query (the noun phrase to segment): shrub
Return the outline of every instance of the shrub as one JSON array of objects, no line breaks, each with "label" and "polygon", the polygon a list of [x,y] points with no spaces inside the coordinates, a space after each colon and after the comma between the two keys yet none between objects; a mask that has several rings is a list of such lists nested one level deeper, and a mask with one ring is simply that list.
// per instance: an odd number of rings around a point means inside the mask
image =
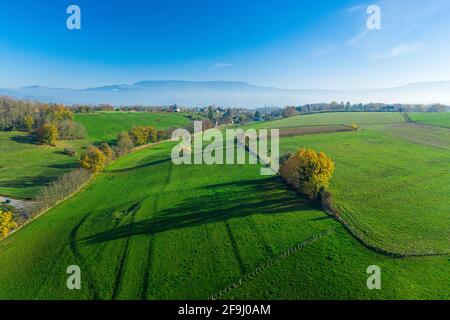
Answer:
[{"label": "shrub", "polygon": [[87,148],[87,149],[81,156],[81,165],[83,168],[92,172],[98,172],[102,170],[105,166],[107,162],[107,158],[102,151],[98,148],[92,145]]},{"label": "shrub", "polygon": [[75,122],[69,119],[65,119],[58,123],[58,138],[61,140],[70,140],[83,139],[87,137],[87,132],[85,128],[82,124]]},{"label": "shrub", "polygon": [[144,145],[148,143],[152,143],[157,141],[157,131],[154,127],[150,126],[137,126],[130,131],[130,135],[133,140],[135,145],[138,146]]},{"label": "shrub", "polygon": [[76,150],[72,147],[65,147],[63,151],[63,153],[72,157],[74,157],[76,154]]},{"label": "shrub", "polygon": [[122,132],[118,135],[116,147],[116,152],[118,156],[120,156],[128,153],[132,151],[135,145],[133,140],[127,132]]},{"label": "shrub", "polygon": [[311,199],[316,199],[319,193],[327,189],[334,170],[334,163],[329,157],[322,152],[318,153],[316,151],[307,149],[300,149],[281,166],[280,173],[285,180],[305,194]]},{"label": "shrub", "polygon": [[14,220],[14,216],[12,212],[10,211],[4,211],[0,208],[0,239],[3,239],[7,237],[13,229],[17,228],[17,224]]},{"label": "shrub", "polygon": [[44,144],[55,146],[57,141],[58,135],[58,131],[56,126],[52,124],[45,124],[37,130],[37,135],[38,141]]},{"label": "shrub", "polygon": [[28,132],[31,132],[35,123],[34,118],[30,115],[26,115],[23,120],[25,127]]}]

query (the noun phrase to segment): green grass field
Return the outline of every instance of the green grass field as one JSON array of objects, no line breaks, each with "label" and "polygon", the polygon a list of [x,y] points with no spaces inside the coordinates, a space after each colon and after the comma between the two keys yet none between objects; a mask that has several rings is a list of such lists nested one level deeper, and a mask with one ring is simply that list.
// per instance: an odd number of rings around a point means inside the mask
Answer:
[{"label": "green grass field", "polygon": [[325,113],[305,115],[296,116],[288,118],[266,122],[253,123],[247,126],[253,128],[286,128],[304,126],[315,126],[338,125],[348,125],[354,123],[360,126],[363,125],[375,124],[396,123],[404,122],[404,119],[400,113],[383,112],[336,112],[334,113]]},{"label": "green grass field", "polygon": [[[336,171],[331,184],[336,204],[343,212],[343,218],[362,235],[367,243],[395,253],[408,254],[448,253],[442,256],[395,258],[377,253],[363,246],[340,224],[290,189],[276,177],[261,177],[258,165],[172,165],[170,154],[173,143],[165,143],[135,152],[115,161],[83,190],[0,243],[0,299],[206,299],[243,278],[247,280],[221,297],[227,299],[450,299],[450,257],[448,252],[450,240],[449,193],[450,130],[417,125],[389,118],[392,114],[377,114],[360,117],[365,123],[360,131],[332,133],[281,138],[281,153],[307,147],[326,152],[336,162]],[[245,277],[293,247],[328,229],[334,231],[297,252],[282,259],[250,279]],[[82,273],[82,289],[73,291],[66,289],[66,268],[71,265],[79,265]],[[382,290],[368,290],[366,268],[371,265],[379,265],[382,271]],[[389,116],[380,124],[380,115]],[[321,120],[321,125],[332,120]],[[335,118],[335,124],[344,120]]]},{"label": "green grass field", "polygon": [[[58,177],[78,166],[79,156],[85,146],[91,143],[106,141],[110,142],[115,139],[118,133],[138,125],[152,125],[159,129],[167,129],[171,127],[180,127],[186,125],[189,121],[184,115],[173,113],[115,112],[101,112],[89,114],[76,114],[75,119],[86,127],[89,135],[86,139],[70,141],[60,141],[56,147],[37,145],[22,132],[0,132],[0,194],[6,195],[18,198],[31,198],[37,194],[41,187],[53,181]],[[61,153],[66,146],[73,146],[78,152],[77,157],[70,157]]]},{"label": "green grass field", "polygon": [[450,128],[450,112],[446,112],[448,113],[408,113],[408,114],[413,121],[423,124],[431,125],[441,127]]},{"label": "green grass field", "polygon": [[[173,166],[169,156],[173,144],[167,143],[136,152],[116,161],[88,187],[0,244],[0,299],[206,299],[290,248],[318,233],[332,228],[335,232],[281,261],[227,294],[223,298],[320,299],[372,299],[425,298],[446,299],[450,298],[450,266],[448,257],[407,258],[403,259],[389,258],[366,249],[356,241],[335,221],[290,190],[277,177],[260,177],[258,166],[246,165],[221,166],[193,165]],[[66,267],[74,264],[81,267],[83,283],[80,291],[71,291],[66,288]],[[374,264],[383,269],[382,291],[366,289],[367,267]]]},{"label": "green grass field", "polygon": [[302,146],[325,152],[335,161],[336,169],[331,185],[337,207],[341,209],[344,220],[357,229],[370,244],[393,253],[410,254],[448,253],[450,248],[450,222],[448,209],[450,205],[450,173],[447,166],[450,161],[450,131],[446,129],[427,130],[420,126],[401,124],[369,128],[356,132],[284,138],[281,141],[281,153],[292,152]]},{"label": "green grass field", "polygon": [[184,114],[176,113],[160,113],[138,112],[99,112],[92,114],[75,114],[75,120],[85,126],[88,131],[89,137],[90,140],[98,142],[105,141],[109,142],[116,139],[117,135],[122,131],[127,131],[138,125],[151,125],[161,130],[173,127],[182,127],[188,124],[189,121]]},{"label": "green grass field", "polygon": [[[58,147],[53,147],[37,145],[28,137],[28,134],[21,132],[0,132],[0,194],[21,198],[30,198],[37,194],[40,188],[52,181],[62,174],[71,170],[77,166],[77,158],[70,157],[62,153],[64,146],[74,143],[72,142],[62,142],[58,143]],[[76,149],[81,150],[82,141],[76,141]]]}]

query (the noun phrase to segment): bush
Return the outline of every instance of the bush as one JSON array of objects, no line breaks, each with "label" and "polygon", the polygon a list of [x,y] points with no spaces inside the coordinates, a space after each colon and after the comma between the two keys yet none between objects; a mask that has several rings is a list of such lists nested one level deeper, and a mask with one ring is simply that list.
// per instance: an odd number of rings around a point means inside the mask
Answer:
[{"label": "bush", "polygon": [[42,188],[39,194],[36,198],[38,205],[35,206],[35,214],[40,212],[42,210],[48,208],[52,206],[57,202],[66,198],[72,194],[83,184],[88,181],[91,175],[90,172],[84,169],[77,169],[63,175],[57,180]]},{"label": "bush", "polygon": [[76,150],[72,147],[65,147],[63,151],[63,153],[72,157],[76,156]]},{"label": "bush", "polygon": [[39,142],[45,144],[53,146],[55,146],[57,141],[58,135],[58,130],[56,126],[52,124],[45,124],[37,130],[37,137]]},{"label": "bush", "polygon": [[102,170],[105,166],[107,162],[107,158],[103,152],[98,148],[92,145],[87,148],[87,149],[81,156],[81,165],[83,168],[92,172],[98,172]]},{"label": "bush", "polygon": [[132,151],[135,146],[133,140],[127,132],[122,132],[118,135],[117,142],[116,147],[115,147],[117,155],[120,156],[128,153]]},{"label": "bush", "polygon": [[319,193],[327,189],[334,170],[334,163],[329,157],[322,152],[318,153],[313,150],[304,149],[300,149],[281,166],[280,171],[281,176],[290,184],[306,195],[311,199],[316,199]]},{"label": "bush", "polygon": [[83,139],[87,137],[87,132],[84,126],[81,124],[68,119],[66,119],[58,123],[58,138],[61,140],[70,140]]},{"label": "bush", "polygon": [[138,146],[144,145],[148,143],[153,143],[157,141],[157,131],[154,127],[150,126],[137,126],[130,131],[130,135],[133,140],[135,145]]},{"label": "bush", "polygon": [[13,229],[17,228],[17,224],[14,220],[14,216],[12,212],[10,211],[4,211],[0,208],[0,239],[3,239],[7,237]]}]

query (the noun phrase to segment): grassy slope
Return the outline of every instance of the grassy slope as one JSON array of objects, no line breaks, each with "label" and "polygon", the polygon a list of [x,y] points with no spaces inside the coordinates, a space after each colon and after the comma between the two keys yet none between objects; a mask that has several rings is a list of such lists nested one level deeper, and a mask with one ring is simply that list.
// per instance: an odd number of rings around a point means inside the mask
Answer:
[{"label": "grassy slope", "polygon": [[[29,139],[27,134],[22,132],[0,132],[0,194],[12,195],[21,198],[29,198],[33,196],[38,192],[39,188],[53,180],[60,175],[68,171],[77,166],[76,159],[63,154],[62,149],[71,142],[60,142],[57,147],[42,146],[36,145]],[[81,143],[77,140],[77,149],[81,150]]]},{"label": "grassy slope", "polygon": [[[84,146],[93,142],[108,141],[113,140],[120,131],[127,130],[137,125],[153,125],[159,129],[165,129],[175,126],[184,126],[189,120],[181,114],[169,113],[142,113],[104,112],[102,113],[75,115],[76,120],[85,125],[88,130],[89,135],[87,139],[71,141],[61,141],[56,148],[52,147],[36,145],[29,140],[26,133],[18,132],[0,132],[0,194],[21,198],[30,198],[36,195],[41,187],[47,184],[66,172],[78,166],[78,157]],[[78,152],[78,156],[73,158],[61,153],[64,147],[69,145],[75,147]]]},{"label": "grassy slope", "polygon": [[448,128],[450,128],[450,112],[446,113],[408,113],[412,120],[416,122],[430,125]]},{"label": "grassy slope", "polygon": [[303,126],[322,125],[320,126],[329,125],[347,125],[353,123],[360,125],[404,122],[404,120],[400,113],[378,113],[370,112],[372,113],[364,112],[339,112],[337,113],[324,113],[318,114],[302,115],[274,121],[255,123],[248,126],[254,128],[283,128]]},{"label": "grassy slope", "polygon": [[93,114],[78,114],[75,116],[75,120],[83,125],[87,128],[89,135],[89,139],[95,141],[109,141],[114,140],[119,132],[123,131],[127,131],[138,125],[152,125],[159,129],[167,129],[171,127],[183,127],[188,123],[188,119],[183,114],[175,113],[159,113],[137,112],[100,112]]},{"label": "grassy slope", "polygon": [[[335,227],[337,232],[288,258],[230,294],[234,298],[366,298],[449,298],[450,269],[447,258],[393,259],[370,252],[355,241],[334,221],[289,190],[275,178],[261,177],[257,166],[242,165],[228,166],[225,172],[223,166],[174,166],[168,157],[172,144],[164,144],[126,156],[114,163],[87,188],[0,244],[0,298],[54,298],[179,299],[204,299],[290,247],[323,230]],[[383,291],[369,291],[365,287],[367,265],[379,264],[383,271]],[[82,291],[70,291],[65,288],[67,266],[75,264],[81,266],[83,280]]]},{"label": "grassy slope", "polygon": [[416,253],[449,252],[450,234],[450,222],[448,209],[450,205],[450,175],[448,169],[450,158],[450,131],[437,128],[431,131],[417,125],[397,125],[381,126],[356,132],[286,138],[281,141],[281,152],[293,151],[301,147],[308,147],[325,152],[332,157],[336,164],[336,169],[331,186],[337,206],[343,210],[343,218],[359,230],[367,241],[377,246],[396,253]]}]

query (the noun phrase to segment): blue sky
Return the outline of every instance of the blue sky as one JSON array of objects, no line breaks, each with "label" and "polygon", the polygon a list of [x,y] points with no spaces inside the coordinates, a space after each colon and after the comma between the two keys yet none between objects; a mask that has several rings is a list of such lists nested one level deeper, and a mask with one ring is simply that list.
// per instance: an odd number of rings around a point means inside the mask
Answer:
[{"label": "blue sky", "polygon": [[[0,87],[15,87],[38,84],[47,86],[80,88],[153,79],[162,80],[238,80],[260,85],[275,86],[283,88],[323,88],[336,89],[381,88],[402,85],[412,82],[450,80],[450,0],[386,0],[366,2],[347,0],[150,0],[41,0],[0,0]],[[80,5],[82,17],[82,30],[69,31],[66,27],[66,8],[72,4]],[[380,5],[382,17],[382,30],[366,30],[367,7],[372,4]]]}]

